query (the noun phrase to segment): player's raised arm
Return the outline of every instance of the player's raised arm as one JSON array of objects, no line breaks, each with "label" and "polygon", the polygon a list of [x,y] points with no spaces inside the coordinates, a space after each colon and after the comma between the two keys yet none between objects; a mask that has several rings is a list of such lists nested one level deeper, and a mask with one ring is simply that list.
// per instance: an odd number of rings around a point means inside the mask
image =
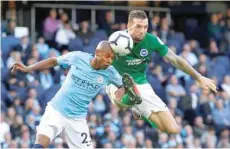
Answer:
[{"label": "player's raised arm", "polygon": [[168,48],[168,50],[167,54],[163,57],[167,60],[174,66],[179,69],[190,75],[199,83],[200,87],[207,89],[211,89],[212,91],[217,92],[216,89],[216,87],[213,80],[210,79],[205,77],[200,74],[190,65],[189,65],[187,61],[173,53],[173,51],[172,50]]},{"label": "player's raised arm", "polygon": [[19,71],[26,73],[30,73],[37,70],[43,70],[51,68],[57,65],[57,58],[55,57],[51,57],[53,58],[49,58],[41,61],[32,65],[28,66],[26,66],[22,63],[18,63],[18,62],[13,65],[12,68],[12,72]]}]

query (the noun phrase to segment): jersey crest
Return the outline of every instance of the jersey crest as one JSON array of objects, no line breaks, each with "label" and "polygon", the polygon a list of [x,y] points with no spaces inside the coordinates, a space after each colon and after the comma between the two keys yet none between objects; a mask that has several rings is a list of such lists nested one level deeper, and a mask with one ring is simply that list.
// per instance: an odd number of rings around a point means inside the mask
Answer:
[{"label": "jersey crest", "polygon": [[148,55],[148,50],[146,49],[141,49],[140,54],[140,56],[144,57]]},{"label": "jersey crest", "polygon": [[103,83],[104,79],[102,76],[98,76],[97,79],[98,84],[99,83]]}]

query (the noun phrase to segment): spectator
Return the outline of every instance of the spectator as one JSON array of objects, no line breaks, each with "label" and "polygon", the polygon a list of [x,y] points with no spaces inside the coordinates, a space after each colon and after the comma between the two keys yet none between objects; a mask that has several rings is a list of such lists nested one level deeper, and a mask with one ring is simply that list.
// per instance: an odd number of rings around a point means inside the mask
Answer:
[{"label": "spectator", "polygon": [[106,108],[105,104],[103,100],[103,96],[99,94],[96,96],[96,98],[94,102],[95,108],[95,112],[100,113],[98,114],[103,114],[105,112]]},{"label": "spectator", "polygon": [[189,124],[185,125],[184,130],[186,134],[185,139],[184,137],[184,142],[186,145],[186,147],[191,148],[193,147],[193,139],[194,141],[193,128],[192,129],[191,125],[187,125]]},{"label": "spectator", "polygon": [[6,133],[5,132],[4,139],[5,141],[1,144],[4,144],[2,146],[6,148],[9,148],[10,146],[14,147],[18,145],[16,143],[15,145],[15,140],[12,139],[12,136],[10,132]]},{"label": "spectator", "polygon": [[208,69],[205,64],[201,64],[198,68],[198,72],[203,76],[208,77],[209,75]]},{"label": "spectator", "polygon": [[[14,19],[10,19],[7,23],[7,27],[5,31],[6,35],[8,36],[13,35],[14,36],[15,29],[16,25],[16,21]],[[4,32],[4,31],[3,30],[3,32]]]},{"label": "spectator", "polygon": [[23,110],[24,110],[22,106],[21,107],[22,103],[22,99],[20,99],[17,95],[14,99],[13,103],[13,107],[16,109],[16,113],[22,115],[23,114]]},{"label": "spectator", "polygon": [[208,102],[208,96],[210,92],[210,91],[206,89],[202,89],[199,102],[201,104]]},{"label": "spectator", "polygon": [[25,131],[27,132],[23,132],[21,135],[21,137],[19,143],[20,145],[24,145],[22,146],[28,148],[32,145],[32,142],[30,140],[30,135],[29,131]]},{"label": "spectator", "polygon": [[4,143],[6,140],[5,139],[5,135],[10,132],[10,127],[8,123],[5,119],[5,115],[1,110],[0,124],[0,129],[1,127],[0,132],[0,144]]},{"label": "spectator", "polygon": [[223,89],[228,95],[230,98],[230,75],[226,75],[224,78],[221,86]]},{"label": "spectator", "polygon": [[209,44],[209,51],[205,51],[206,56],[207,55],[212,59],[218,56],[226,55],[222,52],[220,52],[216,42],[213,40],[211,40]]},{"label": "spectator", "polygon": [[217,42],[220,42],[222,38],[222,30],[220,25],[219,22],[217,14],[213,13],[211,16],[211,20],[208,24],[208,29],[209,37],[213,39]]},{"label": "spectator", "polygon": [[145,142],[145,148],[153,148],[153,145],[151,144],[153,144],[151,140],[150,139],[146,139]]},{"label": "spectator", "polygon": [[168,142],[168,144],[170,148],[174,148],[177,147],[177,143],[176,136],[174,135],[170,135]]},{"label": "spectator", "polygon": [[14,108],[13,107],[9,107],[11,108],[8,108],[6,122],[11,126],[13,124],[16,116],[16,112]]},{"label": "spectator", "polygon": [[53,41],[55,35],[55,31],[56,32],[58,28],[60,23],[59,22],[56,18],[57,16],[56,10],[55,9],[51,9],[49,13],[49,15],[45,20],[44,22],[43,35],[46,41],[48,41],[48,45],[49,44]]},{"label": "spectator", "polygon": [[227,93],[226,91],[221,91],[221,94],[220,95],[223,100],[223,102],[224,108],[229,109],[230,109],[230,97]]},{"label": "spectator", "polygon": [[179,97],[185,96],[186,93],[184,88],[179,84],[177,79],[176,76],[172,75],[174,76],[171,76],[170,82],[166,87],[167,97],[168,101],[170,98],[176,98],[178,100],[181,98]]},{"label": "spectator", "polygon": [[120,26],[119,30],[126,30],[127,28],[127,27],[126,23],[120,23]]},{"label": "spectator", "polygon": [[220,148],[229,148],[230,146],[230,142],[229,144],[230,140],[230,133],[228,129],[226,128],[224,129],[222,129],[220,133],[220,138],[217,144],[217,147]]},{"label": "spectator", "polygon": [[208,72],[210,72],[210,61],[206,55],[205,54],[201,54],[200,53],[198,62],[195,66],[195,68],[198,69],[201,65],[205,65],[207,69]]},{"label": "spectator", "polygon": [[197,116],[194,121],[194,127],[193,132],[194,130],[194,136],[199,139],[200,137],[201,139],[201,136],[205,133],[206,129],[206,127],[204,123],[203,124],[203,120],[201,116]]},{"label": "spectator", "polygon": [[18,148],[19,146],[16,140],[12,140],[9,145],[9,148]]},{"label": "spectator", "polygon": [[191,48],[189,44],[184,44],[182,53],[180,55],[188,62],[193,66],[197,64],[198,62],[198,60],[195,54],[191,52]]},{"label": "spectator", "polygon": [[64,25],[64,27],[63,28],[59,28],[56,35],[55,40],[58,44],[60,48],[63,46],[68,46],[69,43],[71,39],[77,38],[76,37],[76,36],[72,29],[72,28],[69,22],[65,22]]},{"label": "spectator", "polygon": [[114,19],[114,15],[113,15],[112,11],[107,11],[105,14],[105,20],[101,21],[103,22],[99,24],[99,29],[102,29],[106,31],[108,36],[110,35],[119,28],[119,24],[116,24]]},{"label": "spectator", "polygon": [[38,40],[38,43],[36,45],[40,55],[41,55],[41,58],[44,59],[48,57],[49,50],[49,46],[45,43],[45,39],[42,37],[41,36]]},{"label": "spectator", "polygon": [[159,32],[159,36],[165,44],[166,42],[167,44],[167,41],[170,36],[170,31],[168,23],[164,20],[166,20],[164,17],[161,21],[161,24]]},{"label": "spectator", "polygon": [[60,23],[58,28],[61,29],[59,28],[64,28],[65,23],[69,21],[69,17],[67,13],[64,12],[60,14]]},{"label": "spectator", "polygon": [[202,149],[200,148],[202,148],[200,139],[199,138],[195,138],[193,142],[194,146],[193,144],[194,148]]},{"label": "spectator", "polygon": [[199,104],[198,88],[199,87],[195,84],[192,84],[190,87],[190,92],[183,97],[182,98],[179,102],[179,108],[187,114],[188,114],[187,112],[189,112],[189,115],[190,116],[195,113],[196,113],[196,110]]},{"label": "spectator", "polygon": [[218,132],[221,128],[228,127],[230,126],[230,116],[229,109],[224,108],[223,101],[224,100],[220,99],[218,101],[217,99],[216,106],[217,107],[212,110],[212,115],[214,122],[215,125],[217,129]]},{"label": "spectator", "polygon": [[192,40],[189,40],[189,44],[191,48],[191,52],[192,52],[197,56],[201,55],[203,51],[200,49],[199,42],[194,39],[190,39]]},{"label": "spectator", "polygon": [[178,108],[177,107],[177,99],[173,98],[170,98],[169,101],[168,108],[169,108],[171,113],[174,115],[178,115],[182,116],[185,114]]},{"label": "spectator", "polygon": [[226,44],[227,44],[225,48],[226,48],[226,50],[230,51],[230,8],[228,8],[227,11],[226,16],[224,20],[225,25],[224,28],[224,38],[226,42]]},{"label": "spectator", "polygon": [[212,147],[210,146],[214,147],[217,142],[217,138],[215,134],[215,131],[213,127],[209,127],[207,132],[204,133],[201,138],[201,142],[203,147],[209,147],[207,146]]},{"label": "spectator", "polygon": [[27,114],[31,112],[34,106],[39,106],[39,104],[37,100],[33,98],[28,98],[25,103],[25,114]]},{"label": "spectator", "polygon": [[12,51],[10,54],[10,56],[7,60],[7,68],[10,69],[14,63],[18,62],[22,62],[21,57],[21,53],[17,51]]},{"label": "spectator", "polygon": [[158,144],[159,144],[161,148],[168,148],[169,146],[167,142],[168,140],[168,135],[165,133],[160,133],[159,136],[159,140]]},{"label": "spectator", "polygon": [[23,63],[26,63],[27,59],[28,61],[29,56],[31,53],[32,47],[30,43],[29,38],[27,36],[23,36],[20,41],[20,44],[15,47],[14,51],[19,51],[21,54],[21,56]]},{"label": "spectator", "polygon": [[40,80],[41,84],[45,90],[48,89],[54,84],[52,74],[51,76],[50,70],[47,69],[47,70],[42,71],[40,74]]},{"label": "spectator", "polygon": [[32,49],[30,57],[31,57],[37,60],[38,61],[40,61],[41,57],[40,58],[40,54],[38,50],[36,45],[34,45],[36,44],[32,45]]},{"label": "spectator", "polygon": [[136,133],[136,143],[137,143],[136,147],[139,148],[143,148],[144,146],[144,138],[145,140],[143,131],[139,131],[137,132]]},{"label": "spectator", "polygon": [[85,20],[86,21],[82,21],[80,24],[80,27],[78,33],[77,31],[77,36],[80,37],[81,41],[82,39],[84,44],[88,44],[89,42],[89,41],[93,35],[93,33],[90,29],[89,24],[89,22]]},{"label": "spectator", "polygon": [[154,14],[151,21],[150,25],[151,31],[158,31],[159,29],[160,18],[158,14]]},{"label": "spectator", "polygon": [[20,115],[16,115],[16,117],[13,124],[10,126],[10,131],[12,135],[12,138],[15,139],[19,139],[20,133],[21,135],[20,128],[22,126],[23,122],[23,117]]},{"label": "spectator", "polygon": [[204,123],[207,124],[212,124],[213,117],[212,116],[212,112],[215,107],[215,103],[216,99],[214,93],[209,93],[208,96],[208,101],[203,103],[203,104],[200,105],[200,113],[202,116],[204,120]]}]

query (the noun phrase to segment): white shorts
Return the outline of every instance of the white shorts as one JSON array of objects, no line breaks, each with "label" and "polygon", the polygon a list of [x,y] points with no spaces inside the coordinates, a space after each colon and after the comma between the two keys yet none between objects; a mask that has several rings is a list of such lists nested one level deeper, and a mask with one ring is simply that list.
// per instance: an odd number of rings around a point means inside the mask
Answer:
[{"label": "white shorts", "polygon": [[151,114],[153,112],[167,111],[169,110],[165,103],[156,95],[152,88],[150,84],[147,83],[147,84],[136,85],[142,99],[142,103],[137,105],[134,105],[134,108],[138,110],[140,113],[142,115],[148,118]]},{"label": "white shorts", "polygon": [[51,143],[52,142],[54,138],[61,134],[61,132],[63,132],[69,148],[93,148],[90,135],[89,133],[89,129],[85,119],[70,119],[65,117],[55,110],[51,104],[52,103],[48,103],[44,114],[41,119],[39,126],[37,126],[37,135],[40,134],[44,135],[50,138]]},{"label": "white shorts", "polygon": [[[165,103],[156,95],[152,88],[150,84],[147,83],[147,84],[136,85],[142,99],[142,103],[137,105],[135,105],[131,108],[134,108],[142,115],[148,118],[151,114],[153,112],[167,111],[169,110]],[[113,84],[109,84],[111,85],[106,86],[106,91],[108,95],[112,102],[113,103],[114,103],[115,97],[115,93],[117,89]]]}]

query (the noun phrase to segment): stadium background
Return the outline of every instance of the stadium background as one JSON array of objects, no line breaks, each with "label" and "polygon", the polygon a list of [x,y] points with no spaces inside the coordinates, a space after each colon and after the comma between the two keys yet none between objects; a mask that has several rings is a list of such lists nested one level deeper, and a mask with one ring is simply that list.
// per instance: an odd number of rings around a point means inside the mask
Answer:
[{"label": "stadium background", "polygon": [[[68,71],[59,67],[30,74],[10,73],[10,68],[14,62],[19,61],[29,65],[49,57],[61,55],[69,51],[79,50],[93,53],[96,45],[100,40],[106,39],[112,31],[126,29],[128,11],[111,9],[115,6],[123,6],[128,9],[135,6],[147,9],[151,7],[154,11],[146,11],[149,17],[149,32],[157,35],[175,52],[184,58],[203,75],[212,78],[218,87],[218,93],[214,93],[198,88],[193,79],[165,62],[161,57],[153,53],[151,62],[147,70],[148,79],[154,90],[167,104],[175,118],[180,128],[180,134],[170,135],[151,128],[146,122],[134,120],[129,110],[119,110],[111,104],[104,90],[99,93],[89,106],[88,121],[91,136],[95,147],[116,148],[147,148],[160,147],[167,148],[171,147],[194,148],[230,148],[230,23],[230,7],[227,2],[171,2],[161,1],[151,2],[145,1],[137,2],[133,1],[125,2],[106,1],[78,2],[67,2],[15,1],[5,2],[1,1],[1,95],[0,142],[2,148],[26,148],[31,147],[35,140],[36,128],[44,111],[46,104],[55,94],[63,82]],[[73,9],[65,8],[66,5],[89,5],[96,8],[102,6],[109,10],[95,10],[96,14],[90,9]],[[50,147],[60,148],[67,147],[64,136],[60,136],[53,141]],[[35,3],[45,4],[38,8],[33,7]],[[157,10],[152,7],[167,9]],[[90,17],[95,15],[95,21]]]}]

